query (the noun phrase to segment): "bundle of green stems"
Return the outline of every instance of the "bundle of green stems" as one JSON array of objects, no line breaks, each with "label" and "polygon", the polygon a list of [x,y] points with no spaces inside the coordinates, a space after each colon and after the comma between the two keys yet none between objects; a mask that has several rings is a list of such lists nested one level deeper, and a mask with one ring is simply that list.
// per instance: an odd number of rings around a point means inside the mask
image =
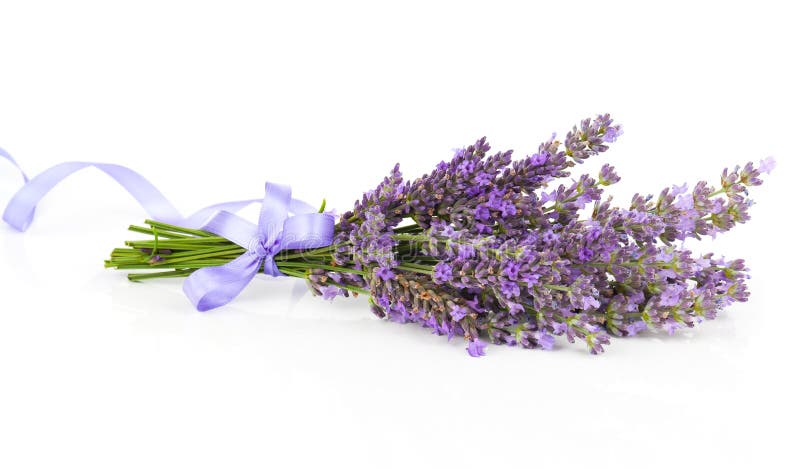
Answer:
[{"label": "bundle of green stems", "polygon": [[[163,278],[186,277],[200,268],[224,265],[245,253],[246,249],[225,238],[206,231],[182,227],[147,219],[144,226],[131,225],[128,231],[149,235],[148,239],[125,241],[125,247],[114,249],[105,264],[106,268],[142,271],[128,274],[128,280],[135,281]],[[319,248],[300,250],[283,250],[273,258],[280,272],[288,276],[305,279],[314,271],[345,272],[364,276],[365,272],[350,265],[337,265],[333,258],[333,253],[339,246],[332,245]],[[412,224],[397,229],[395,237],[399,242],[397,249],[399,258],[403,259],[397,269],[418,273],[431,274],[435,259],[415,254],[416,244],[425,238],[418,235],[421,229],[418,225]],[[357,293],[368,294],[366,290],[348,286],[341,286]]]}]

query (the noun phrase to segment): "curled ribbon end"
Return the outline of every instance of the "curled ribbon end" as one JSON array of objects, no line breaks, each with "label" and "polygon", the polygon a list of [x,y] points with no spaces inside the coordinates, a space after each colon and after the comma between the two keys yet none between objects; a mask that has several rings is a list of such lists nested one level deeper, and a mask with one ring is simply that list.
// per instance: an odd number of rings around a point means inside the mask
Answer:
[{"label": "curled ribbon end", "polygon": [[3,214],[3,220],[10,226],[20,232],[26,232],[30,226],[36,209],[28,209],[25,207],[17,207],[10,204],[9,205]]},{"label": "curled ribbon end", "polygon": [[201,300],[196,306],[196,310],[199,312],[206,312],[217,308],[223,305],[217,305],[211,304]]}]

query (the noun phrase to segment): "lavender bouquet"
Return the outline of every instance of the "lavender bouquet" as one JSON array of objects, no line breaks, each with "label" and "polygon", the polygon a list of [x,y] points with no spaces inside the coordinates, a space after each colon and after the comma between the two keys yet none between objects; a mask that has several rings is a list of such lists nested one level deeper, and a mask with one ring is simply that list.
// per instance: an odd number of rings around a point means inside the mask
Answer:
[{"label": "lavender bouquet", "polygon": [[[685,185],[663,189],[657,196],[636,194],[627,208],[615,206],[603,190],[621,179],[607,163],[595,177],[585,174],[567,182],[571,167],[607,150],[622,132],[608,114],[583,121],[566,134],[563,143],[552,138],[541,144],[536,153],[514,161],[511,151],[492,153],[485,138],[456,152],[450,161],[439,163],[431,173],[412,181],[404,180],[397,165],[375,189],[364,194],[351,210],[341,215],[325,242],[300,244],[261,242],[254,246],[219,235],[219,230],[194,229],[156,221],[129,229],[148,235],[150,239],[126,242],[126,247],[113,250],[106,267],[143,270],[128,276],[131,280],[189,276],[234,264],[255,251],[257,262],[248,264],[252,274],[259,272],[305,279],[311,292],[326,299],[367,295],[374,315],[399,323],[415,323],[447,338],[464,337],[469,355],[483,356],[488,342],[527,348],[553,349],[556,335],[585,342],[592,354],[600,353],[613,336],[632,336],[645,330],[673,332],[713,318],[729,303],[747,301],[746,270],[743,260],[728,260],[709,254],[697,256],[675,244],[680,240],[713,236],[749,219],[748,187],[762,184],[761,175],[772,170],[772,159],[723,171],[717,188],[701,180],[691,190]],[[324,203],[317,212],[328,217]]]}]

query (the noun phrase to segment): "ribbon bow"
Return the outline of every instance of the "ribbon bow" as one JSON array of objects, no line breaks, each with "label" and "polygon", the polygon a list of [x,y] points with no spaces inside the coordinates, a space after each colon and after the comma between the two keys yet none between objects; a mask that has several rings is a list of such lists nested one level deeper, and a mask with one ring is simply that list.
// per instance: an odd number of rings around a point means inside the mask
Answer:
[{"label": "ribbon bow", "polygon": [[225,304],[237,296],[263,267],[263,273],[274,276],[282,276],[275,263],[274,256],[282,250],[324,247],[330,245],[333,239],[334,219],[330,214],[314,213],[313,207],[294,204],[306,213],[297,213],[292,217],[288,217],[292,190],[287,186],[266,182],[265,193],[257,225],[226,211],[221,211],[211,218],[201,229],[221,236],[248,250],[243,254],[226,265],[202,268],[191,274],[184,283],[183,289],[187,296],[199,311],[206,311]]},{"label": "ribbon bow", "polygon": [[[264,198],[226,202],[206,207],[185,218],[177,210],[155,186],[142,176],[129,168],[114,164],[83,162],[67,162],[51,167],[30,180],[9,153],[0,148],[0,157],[9,160],[22,174],[25,184],[10,200],[3,214],[3,220],[18,231],[25,231],[33,220],[36,205],[57,184],[73,173],[87,167],[95,167],[111,177],[132,195],[153,219],[167,223],[208,231],[225,238],[248,250],[244,254],[225,265],[202,268],[192,273],[184,282],[183,290],[198,311],[205,311],[227,304],[240,293],[260,270],[269,275],[281,276],[273,257],[282,250],[324,247],[333,242],[334,219],[330,214],[318,213],[307,203],[291,198],[291,189],[287,186],[266,182]],[[259,200],[261,204],[258,226],[233,213]]]}]

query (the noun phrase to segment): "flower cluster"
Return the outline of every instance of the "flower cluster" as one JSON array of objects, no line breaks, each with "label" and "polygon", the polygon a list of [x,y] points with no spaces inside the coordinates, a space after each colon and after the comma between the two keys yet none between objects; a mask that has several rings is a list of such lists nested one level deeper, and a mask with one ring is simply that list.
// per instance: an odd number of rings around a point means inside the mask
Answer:
[{"label": "flower cluster", "polygon": [[623,133],[608,114],[583,121],[566,134],[562,143],[553,136],[530,155],[513,161],[511,151],[492,153],[485,138],[456,152],[450,161],[439,163],[431,173],[413,181],[404,181],[397,165],[376,189],[367,193],[338,222],[329,267],[318,266],[307,277],[313,291],[327,298],[368,292],[374,314],[392,321],[417,323],[440,335],[465,337],[469,355],[483,356],[487,342],[532,348],[552,349],[556,335],[585,342],[593,354],[601,352],[612,336],[631,336],[646,330],[663,330],[670,334],[716,316],[722,307],[748,299],[744,262],[710,255],[695,256],[676,241],[713,236],[749,219],[748,187],[762,184],[761,176],[772,169],[772,159],[723,171],[718,189],[705,182],[663,189],[658,196],[635,195],[628,208],[613,206],[603,190],[620,180],[613,167],[605,164],[596,176],[583,174],[569,182],[561,182],[575,165],[604,151]]}]

